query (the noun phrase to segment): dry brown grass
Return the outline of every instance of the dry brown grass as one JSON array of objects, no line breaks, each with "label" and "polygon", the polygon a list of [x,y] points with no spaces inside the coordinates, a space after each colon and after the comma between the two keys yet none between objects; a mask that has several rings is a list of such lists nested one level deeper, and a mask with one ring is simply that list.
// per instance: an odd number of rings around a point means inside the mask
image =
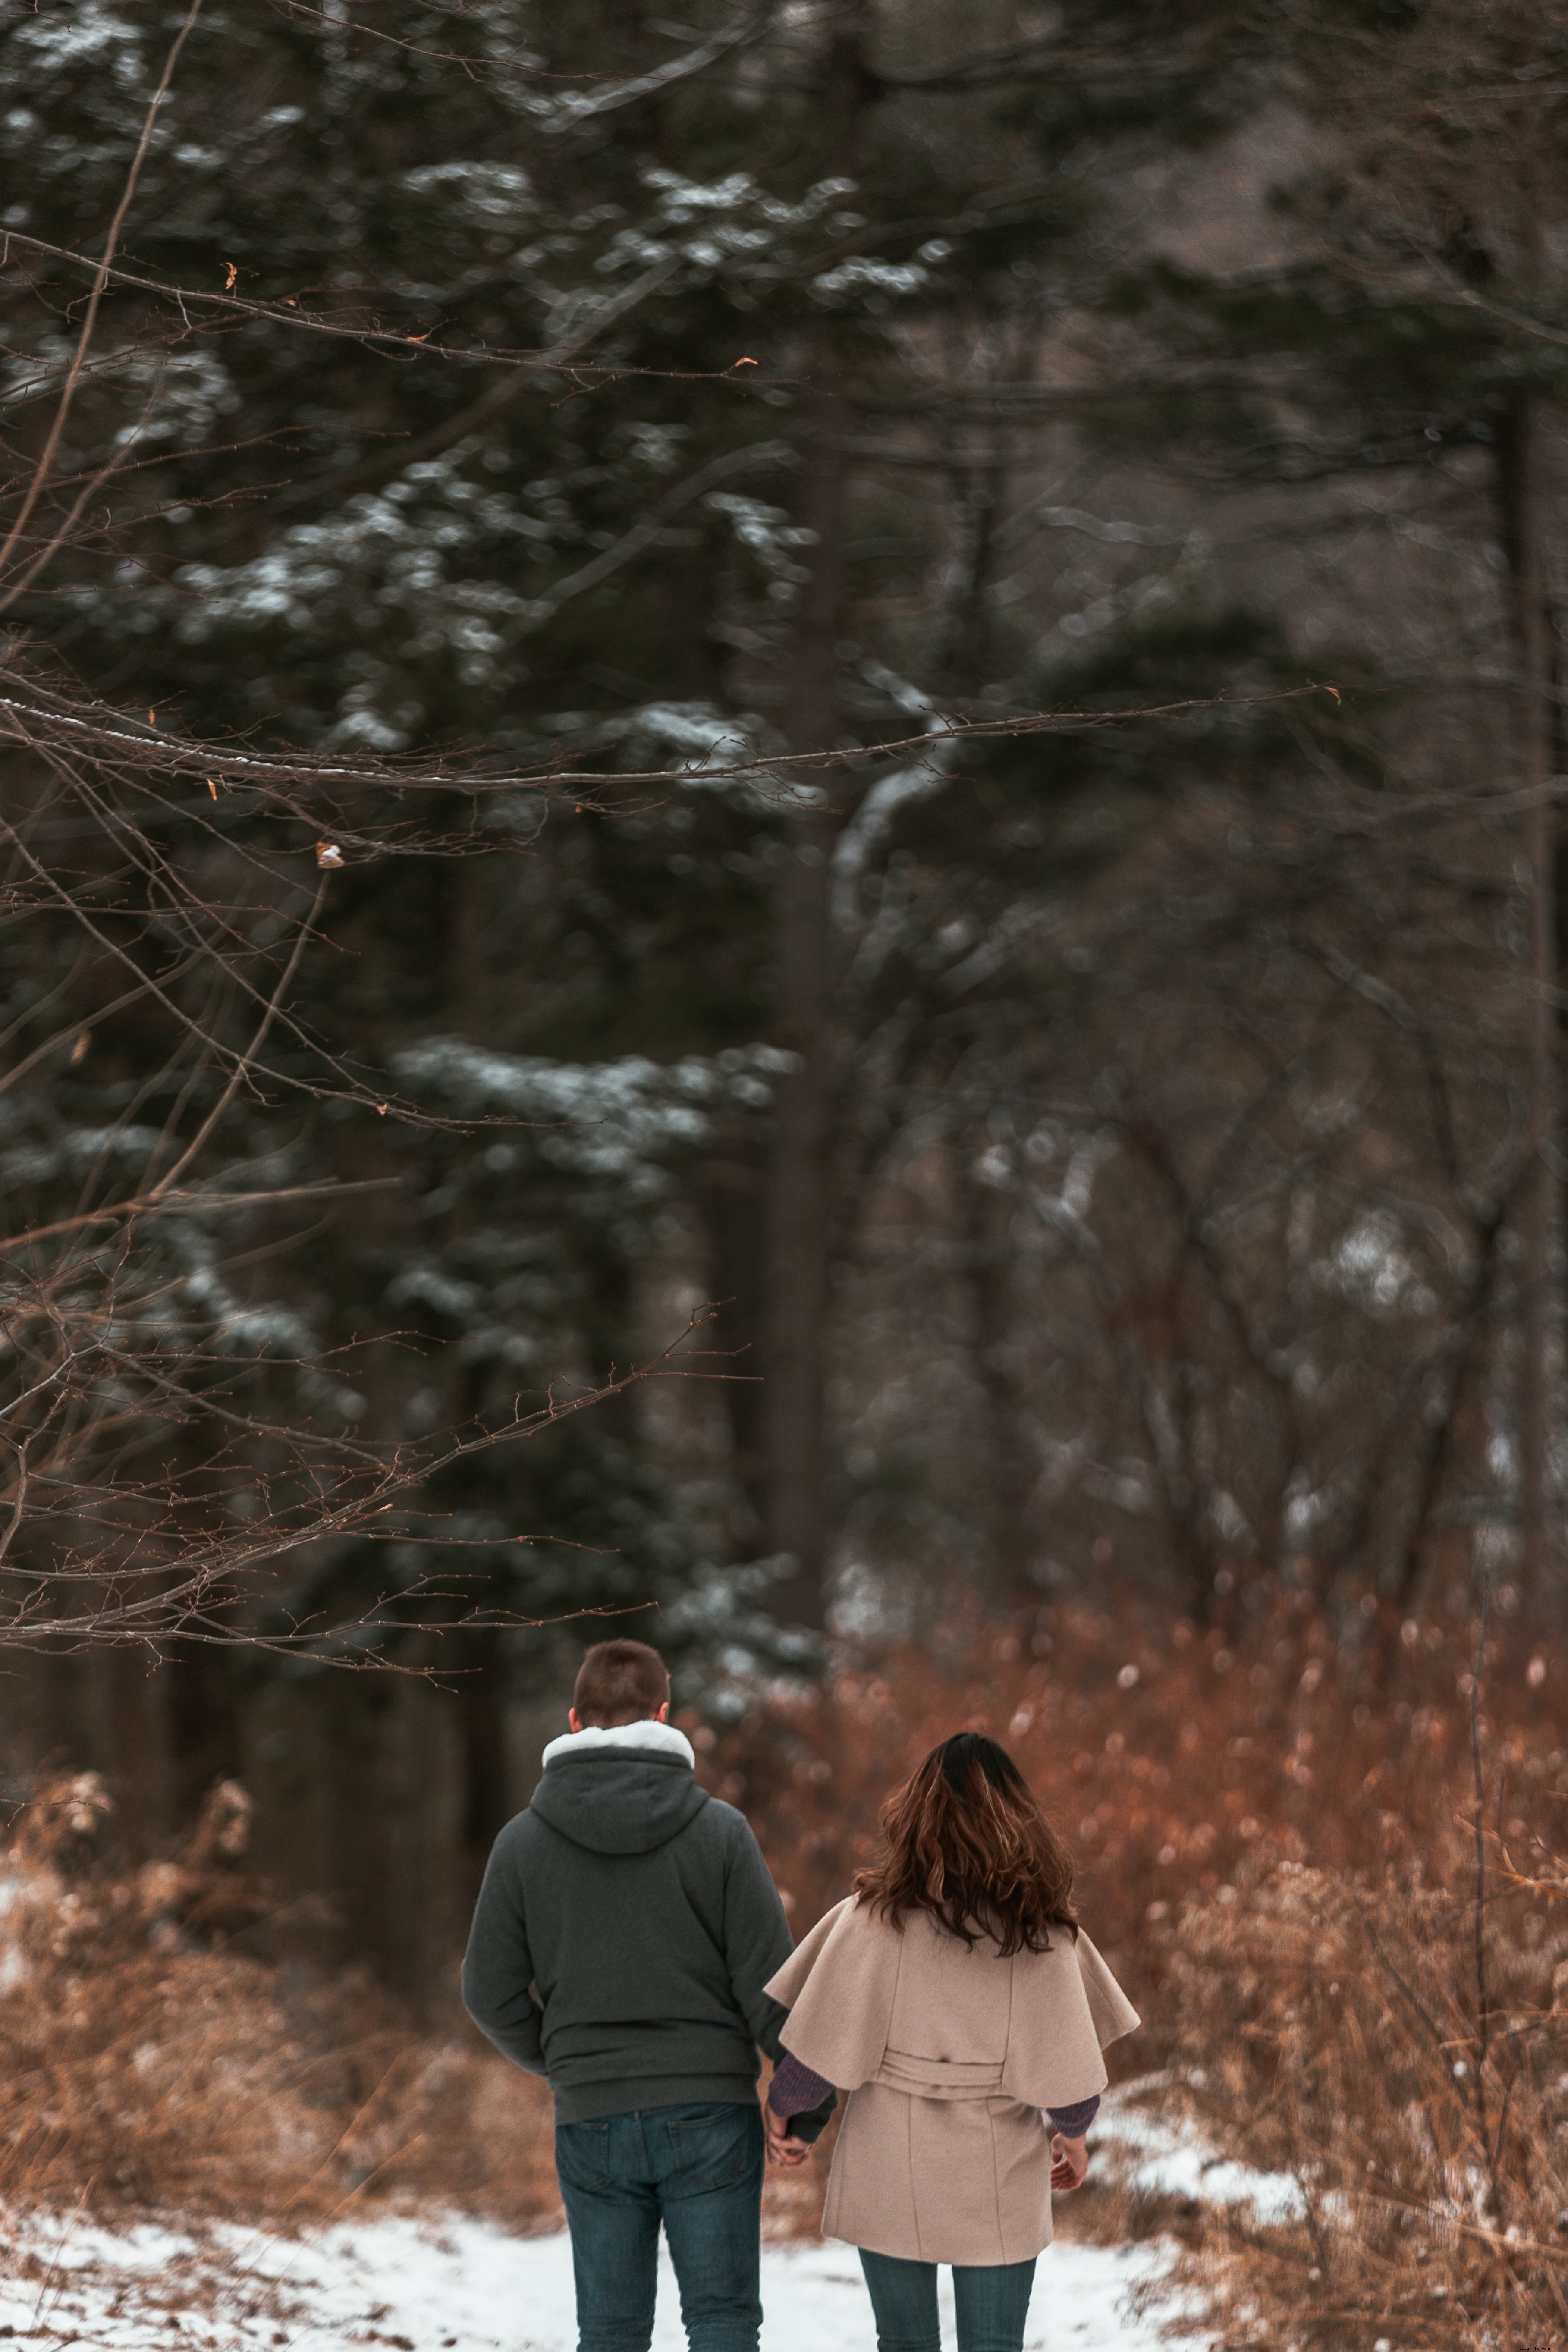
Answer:
[{"label": "dry brown grass", "polygon": [[1174,2238],[1188,2314],[1230,2352],[1446,2352],[1568,2347],[1568,1874],[1553,1856],[1568,1843],[1568,1727],[1563,1715],[1563,1661],[1507,1633],[1491,1646],[1479,1719],[1483,1775],[1481,1900],[1479,1907],[1469,1696],[1477,1627],[1414,1622],[1382,1649],[1346,1661],[1311,1618],[1287,1608],[1244,1654],[1221,1636],[1059,1611],[1005,1635],[940,1627],[929,1644],[751,1718],[707,1751],[720,1790],[751,1810],[803,1931],[873,1849],[879,1799],[938,1738],[970,1725],[1005,1739],[1079,1852],[1082,1916],[1145,2014],[1145,2030],[1113,2053],[1113,2072],[1159,2078],[1145,2098],[1217,2154],[1295,2180],[1301,2217],[1280,2221],[1140,2189],[1103,2154],[1089,2191],[1060,2209],[1064,2236]]},{"label": "dry brown grass", "polygon": [[[1283,1865],[1248,1876],[1229,1906],[1205,1900],[1186,1912],[1171,1967],[1170,1995],[1198,2062],[1175,2068],[1171,2093],[1209,2144],[1298,2184],[1301,2217],[1268,2224],[1206,2215],[1181,2270],[1227,2347],[1302,2352],[1384,2342],[1392,2347],[1564,2347],[1568,2332],[1568,2014],[1561,2003],[1568,1966],[1568,1880],[1556,1869],[1513,1874],[1495,1836],[1479,1907],[1473,1847],[1464,1821],[1372,1874]],[[1521,1779],[1545,1775],[1547,1758],[1515,1757]]]},{"label": "dry brown grass", "polygon": [[[1245,1654],[1215,1635],[1062,1612],[1004,1634],[960,1625],[717,1735],[693,1722],[710,1782],[752,1813],[803,1932],[873,1845],[879,1799],[933,1740],[968,1723],[998,1732],[1049,1798],[1080,1855],[1083,1916],[1146,2014],[1146,2030],[1117,2053],[1123,2074],[1159,2075],[1152,2101],[1216,2152],[1298,2183],[1300,2214],[1274,2220],[1140,2189],[1103,2153],[1088,2192],[1061,2210],[1064,2236],[1174,2238],[1188,2305],[1229,2352],[1568,2351],[1568,1885],[1561,1864],[1568,1777],[1561,1661],[1516,1641],[1494,1646],[1482,1706],[1484,1886],[1478,1913],[1468,1699],[1474,1627],[1416,1623],[1376,1661],[1340,1659],[1312,1620],[1288,1610]],[[0,2199],[241,2218],[288,2231],[392,2201],[457,2205],[525,2230],[559,2221],[547,2092],[480,2048],[422,2041],[367,1980],[322,1979],[293,1962],[245,1864],[230,1791],[176,1856],[141,1873],[113,1864],[96,1785],[83,1780],[45,1793],[13,1842],[0,1937]],[[773,2237],[816,2232],[826,2153],[798,2175],[769,2178],[763,2225]]]},{"label": "dry brown grass", "polygon": [[[924,1644],[891,1652],[815,1689],[760,1709],[721,1736],[690,1718],[710,1784],[753,1820],[799,1935],[847,1890],[855,1868],[876,1851],[880,1801],[936,1741],[965,1727],[1002,1739],[1047,1802],[1078,1857],[1083,1921],[1151,2021],[1122,2055],[1129,2073],[1162,2063],[1160,1992],[1184,1904],[1232,1886],[1261,1863],[1287,1860],[1331,1869],[1373,1869],[1444,1835],[1469,1784],[1468,1691],[1476,1628],[1426,1620],[1394,1632],[1386,1654],[1342,1657],[1320,1619],[1285,1601],[1244,1652],[1218,1631],[1160,1623],[1131,1610],[1042,1609],[1033,1622],[1000,1633],[961,1619],[933,1626]],[[1484,1726],[1493,1810],[1518,1846],[1555,1829],[1568,1788],[1567,1664],[1506,1633],[1487,1668]],[[1517,1756],[1541,1759],[1545,1778],[1521,1780]]]},{"label": "dry brown grass", "polygon": [[[526,2229],[557,2217],[548,2093],[481,2048],[422,2042],[366,1977],[326,1978],[290,1960],[265,1893],[244,1871],[244,1792],[219,1790],[182,1854],[134,1873],[115,1865],[111,1804],[96,1777],[83,1774],[37,1791],[7,1853],[0,1955],[0,2200],[242,2218],[280,2228],[316,2225],[373,2201],[438,2199]],[[218,1816],[229,1820],[228,1851],[213,1832]]]}]

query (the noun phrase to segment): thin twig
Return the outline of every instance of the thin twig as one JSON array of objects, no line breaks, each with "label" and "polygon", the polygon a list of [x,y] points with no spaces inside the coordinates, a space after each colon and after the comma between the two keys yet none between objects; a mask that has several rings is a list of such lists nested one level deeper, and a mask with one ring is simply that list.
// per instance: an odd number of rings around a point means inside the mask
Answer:
[{"label": "thin twig", "polygon": [[324,902],[329,875],[322,871],[310,909],[300,924],[292,951],[265,1007],[263,1014],[248,1046],[235,1061],[226,1088],[172,1170],[152,1188],[154,1200],[167,1194],[198,1155],[224,1116],[244,1079],[247,1076],[279,1011]]},{"label": "thin twig", "polygon": [[[1,575],[27,525],[49,474],[64,432],[95,331],[100,304],[121,235],[151,142],[160,108],[168,93],[178,60],[204,2],[190,0],[189,8],[166,58],[161,79],[150,103],[95,275],[77,348],[64,383],[52,424],[17,515],[0,550]],[[37,562],[11,590],[0,593],[0,612],[7,608],[38,570]]]}]

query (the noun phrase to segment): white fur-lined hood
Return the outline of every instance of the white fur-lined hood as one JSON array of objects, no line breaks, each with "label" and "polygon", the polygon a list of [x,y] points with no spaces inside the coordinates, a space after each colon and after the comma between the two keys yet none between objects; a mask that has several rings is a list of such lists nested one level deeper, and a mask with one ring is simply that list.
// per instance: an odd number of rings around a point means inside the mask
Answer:
[{"label": "white fur-lined hood", "polygon": [[686,1735],[671,1724],[652,1719],[611,1727],[584,1727],[581,1731],[565,1733],[551,1740],[543,1748],[542,1761],[546,1768],[564,1759],[606,1749],[657,1754],[680,1760],[694,1769],[695,1753]]}]

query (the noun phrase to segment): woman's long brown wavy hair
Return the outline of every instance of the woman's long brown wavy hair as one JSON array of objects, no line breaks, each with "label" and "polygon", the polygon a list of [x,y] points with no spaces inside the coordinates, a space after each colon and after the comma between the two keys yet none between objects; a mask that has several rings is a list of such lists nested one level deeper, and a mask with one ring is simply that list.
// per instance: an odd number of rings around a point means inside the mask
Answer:
[{"label": "woman's long brown wavy hair", "polygon": [[1076,1940],[1079,1923],[1071,1901],[1075,1865],[1014,1763],[1001,1746],[983,1735],[966,1731],[939,1745],[880,1810],[889,1849],[882,1860],[858,1872],[854,1884],[857,1895],[898,1926],[910,1911],[923,1909],[972,1948],[982,1934],[994,1939],[1002,1955],[1050,1949],[1049,1927],[1061,1927]]}]

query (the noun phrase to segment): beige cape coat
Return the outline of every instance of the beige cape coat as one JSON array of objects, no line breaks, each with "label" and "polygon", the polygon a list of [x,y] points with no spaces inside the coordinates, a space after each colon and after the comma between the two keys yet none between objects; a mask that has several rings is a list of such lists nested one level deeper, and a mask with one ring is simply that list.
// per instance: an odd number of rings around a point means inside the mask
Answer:
[{"label": "beige cape coat", "polygon": [[1002,1957],[988,1937],[969,1948],[921,1911],[896,1928],[850,1896],[826,1914],[765,1989],[791,2011],[781,2041],[805,2064],[849,2095],[835,2152],[823,2221],[824,2234],[888,2255],[965,2265],[1012,2263],[1033,2257],[1052,2241],[1049,2127],[1040,2110],[1079,2103],[1106,2087],[1102,2048],[1137,2026],[1139,2018],[1088,1937],[1053,1930],[1048,1951]]}]

